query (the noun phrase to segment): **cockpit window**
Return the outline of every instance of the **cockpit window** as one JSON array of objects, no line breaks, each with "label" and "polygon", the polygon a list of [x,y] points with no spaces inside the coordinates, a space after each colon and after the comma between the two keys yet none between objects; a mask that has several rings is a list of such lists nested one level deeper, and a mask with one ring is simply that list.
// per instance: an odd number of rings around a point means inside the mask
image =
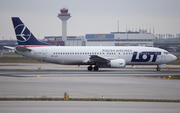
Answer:
[{"label": "cockpit window", "polygon": [[164,54],[169,54],[169,52],[164,52]]}]

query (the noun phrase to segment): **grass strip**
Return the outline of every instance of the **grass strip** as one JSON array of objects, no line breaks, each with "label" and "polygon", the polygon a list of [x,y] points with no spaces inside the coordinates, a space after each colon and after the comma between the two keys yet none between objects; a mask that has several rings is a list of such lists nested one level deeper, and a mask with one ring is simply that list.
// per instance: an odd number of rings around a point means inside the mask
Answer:
[{"label": "grass strip", "polygon": [[180,79],[180,75],[172,75],[168,76],[165,76],[165,78],[174,79]]},{"label": "grass strip", "polygon": [[130,102],[128,101],[133,102],[178,102],[179,104],[180,100],[173,100],[167,99],[169,100],[165,99],[121,99],[115,98],[117,99],[111,98],[102,99],[100,98],[69,98],[69,100],[64,100],[64,98],[56,98],[46,97],[43,97],[39,98],[0,98],[0,101],[115,101],[126,102]]}]

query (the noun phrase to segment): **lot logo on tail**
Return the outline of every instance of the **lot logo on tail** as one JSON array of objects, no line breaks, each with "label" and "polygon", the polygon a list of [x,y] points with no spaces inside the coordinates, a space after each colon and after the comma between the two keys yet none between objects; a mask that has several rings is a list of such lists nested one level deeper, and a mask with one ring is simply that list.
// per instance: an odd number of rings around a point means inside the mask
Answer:
[{"label": "lot logo on tail", "polygon": [[21,24],[17,26],[16,25],[15,30],[17,38],[18,41],[21,42],[25,42],[29,40],[31,36],[31,33],[24,24]]}]

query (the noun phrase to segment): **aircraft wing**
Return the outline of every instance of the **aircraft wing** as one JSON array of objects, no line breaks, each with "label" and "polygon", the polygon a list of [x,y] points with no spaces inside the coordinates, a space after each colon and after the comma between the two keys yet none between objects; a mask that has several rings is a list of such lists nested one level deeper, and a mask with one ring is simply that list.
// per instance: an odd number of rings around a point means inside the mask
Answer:
[{"label": "aircraft wing", "polygon": [[91,55],[89,59],[90,59],[90,62],[93,62],[106,63],[110,61],[106,59],[97,55]]}]

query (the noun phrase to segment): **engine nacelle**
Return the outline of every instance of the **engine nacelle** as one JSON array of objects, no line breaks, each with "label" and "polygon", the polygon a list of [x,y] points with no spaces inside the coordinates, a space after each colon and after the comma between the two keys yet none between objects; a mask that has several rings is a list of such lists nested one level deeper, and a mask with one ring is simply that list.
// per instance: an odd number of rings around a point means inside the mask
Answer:
[{"label": "engine nacelle", "polygon": [[123,59],[117,59],[113,60],[109,60],[111,61],[108,63],[110,67],[115,68],[124,68],[126,65],[126,61]]}]

